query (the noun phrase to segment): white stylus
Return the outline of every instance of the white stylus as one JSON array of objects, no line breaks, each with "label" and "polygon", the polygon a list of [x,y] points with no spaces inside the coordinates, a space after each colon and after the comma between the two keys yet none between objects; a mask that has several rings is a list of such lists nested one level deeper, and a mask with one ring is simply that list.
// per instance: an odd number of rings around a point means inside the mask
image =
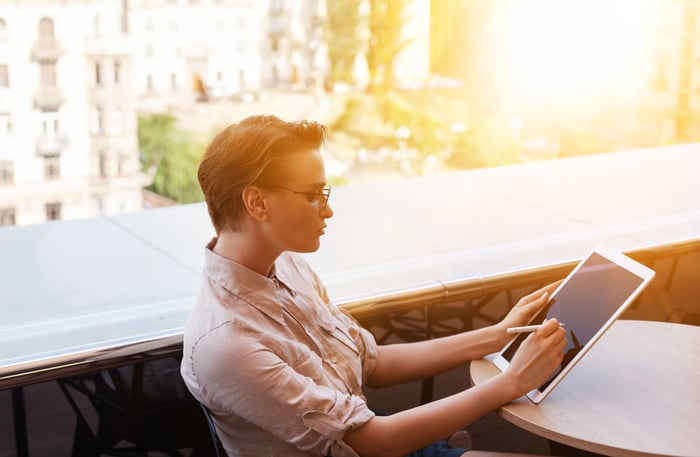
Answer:
[{"label": "white stylus", "polygon": [[[507,333],[512,334],[525,333],[535,331],[542,327],[545,324],[539,324],[537,325],[532,325],[516,327],[512,327],[507,329]],[[565,326],[564,322],[559,324],[561,326]]]}]

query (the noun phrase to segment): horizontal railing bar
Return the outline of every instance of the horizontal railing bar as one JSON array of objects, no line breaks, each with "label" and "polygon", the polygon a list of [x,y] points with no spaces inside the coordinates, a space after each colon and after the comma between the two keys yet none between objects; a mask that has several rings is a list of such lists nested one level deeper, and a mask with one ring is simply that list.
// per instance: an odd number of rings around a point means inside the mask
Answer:
[{"label": "horizontal railing bar", "polygon": [[[484,294],[524,284],[555,280],[564,277],[581,259],[570,259],[570,260],[476,277],[473,276],[448,280],[437,280],[404,288],[336,300],[336,304],[345,309],[358,318],[391,312],[404,311],[427,305],[434,305],[474,298]],[[678,240],[668,243],[650,245],[624,251],[625,254],[638,260],[650,259],[660,256],[679,255],[700,249],[700,238]]]},{"label": "horizontal railing bar", "polygon": [[[336,304],[358,318],[463,300],[512,287],[557,279],[566,275],[577,263],[578,259],[571,260],[477,277],[473,276],[448,280],[434,280],[393,290],[336,300]],[[132,341],[122,341],[115,345],[107,345],[81,350],[68,354],[27,362],[20,362],[0,368],[0,389],[7,389],[110,368],[161,358],[180,355],[182,350],[182,329],[174,329],[157,335]],[[625,254],[638,260],[655,258],[661,256],[678,255],[700,250],[700,239],[687,239],[670,242],[644,246],[624,251]]]}]

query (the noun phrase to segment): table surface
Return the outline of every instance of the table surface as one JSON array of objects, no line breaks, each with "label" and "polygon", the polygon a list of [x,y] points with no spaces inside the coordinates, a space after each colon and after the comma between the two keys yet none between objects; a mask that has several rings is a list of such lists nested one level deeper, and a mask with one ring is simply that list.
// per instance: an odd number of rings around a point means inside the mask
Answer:
[{"label": "table surface", "polygon": [[[576,448],[610,456],[700,456],[700,444],[697,428],[700,423],[700,327],[680,324],[645,321],[619,320],[614,324],[550,394],[538,405],[523,397],[500,408],[498,413],[507,420],[528,431],[551,440]],[[471,362],[470,371],[473,384],[479,384],[500,372],[487,358]]]},{"label": "table surface", "polygon": [[[578,260],[599,242],[621,251],[687,239],[700,239],[700,183],[696,177],[700,164],[700,143],[447,173],[389,182],[336,187],[330,202],[336,214],[329,222],[320,250],[306,257],[323,279],[334,302],[389,290],[401,289],[430,281],[446,283],[456,278],[470,278]],[[0,228],[0,389],[25,382],[23,376],[58,366],[113,357],[117,349],[150,341],[176,340],[180,335],[201,281],[204,246],[214,233],[204,203],[82,220],[60,221],[30,226]]]}]

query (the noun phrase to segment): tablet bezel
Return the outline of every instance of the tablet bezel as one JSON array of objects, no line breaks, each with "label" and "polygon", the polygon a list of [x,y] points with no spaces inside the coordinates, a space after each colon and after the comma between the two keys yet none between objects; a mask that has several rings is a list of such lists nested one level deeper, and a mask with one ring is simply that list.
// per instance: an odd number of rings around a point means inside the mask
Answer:
[{"label": "tablet bezel", "polygon": [[[534,389],[525,395],[534,403],[540,403],[561,381],[629,306],[646,287],[654,276],[656,272],[619,252],[613,250],[600,244],[581,260],[552,294],[549,298],[548,302],[564,289],[574,276],[590,257],[596,254],[621,267],[640,278],[641,282],[625,299],[618,308],[571,360],[552,380],[546,380],[550,383],[542,390]],[[494,358],[493,362],[501,371],[505,371],[510,363],[503,355],[517,339],[519,335],[515,335]]]}]

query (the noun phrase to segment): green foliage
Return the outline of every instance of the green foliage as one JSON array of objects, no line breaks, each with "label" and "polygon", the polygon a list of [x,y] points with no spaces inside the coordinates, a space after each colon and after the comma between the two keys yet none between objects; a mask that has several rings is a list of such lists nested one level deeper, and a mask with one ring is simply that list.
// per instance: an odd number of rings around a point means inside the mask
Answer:
[{"label": "green foliage", "polygon": [[347,99],[344,111],[335,121],[331,126],[331,132],[343,133],[352,138],[359,139],[358,143],[364,147],[373,149],[393,145],[393,135],[395,128],[391,121],[385,119],[379,109],[375,98],[364,94],[358,94]]},{"label": "green foliage", "polygon": [[142,164],[145,171],[154,176],[153,182],[147,189],[181,203],[189,203],[202,201],[203,197],[198,183],[196,174],[202,151],[205,147],[203,142],[196,141],[196,135],[178,130],[175,125],[176,118],[167,114],[156,114],[148,116],[140,116],[138,129],[139,145],[142,156]]},{"label": "green foliage", "polygon": [[408,2],[404,0],[370,0],[369,31],[370,31],[368,47],[366,55],[370,77],[368,91],[372,92],[379,88],[385,89],[391,86],[393,75],[393,62],[397,55],[409,44],[410,40],[402,36],[402,29],[406,21],[405,10]]},{"label": "green foliage", "polygon": [[328,55],[330,62],[330,73],[331,83],[340,82],[352,83],[353,78],[352,74],[355,58],[364,44],[364,39],[361,32],[363,20],[360,14],[360,8],[361,0],[327,0],[326,4],[327,12],[327,22],[325,30],[325,36],[328,47]]},{"label": "green foliage", "polygon": [[156,114],[148,116],[139,116],[138,129],[138,135],[139,149],[141,153],[141,160],[144,171],[150,173],[154,172],[154,167],[157,167],[164,155],[175,129],[176,118],[168,114]]},{"label": "green foliage", "polygon": [[406,140],[406,146],[414,148],[426,156],[431,154],[445,156],[453,153],[457,143],[464,134],[457,134],[450,129],[455,122],[467,124],[470,116],[468,104],[457,94],[449,90],[428,89],[420,91],[385,91],[373,94],[358,94],[347,99],[345,111],[331,126],[331,132],[341,132],[345,136],[349,136],[363,147],[374,149],[385,147],[395,148],[399,146],[399,141],[394,134],[400,126],[407,127],[411,135]]},{"label": "green foliage", "polygon": [[512,164],[521,162],[518,156],[518,142],[513,139],[512,134],[504,121],[495,117],[483,116],[474,121],[467,131],[455,136],[452,151],[448,163],[456,168],[474,168]]}]

